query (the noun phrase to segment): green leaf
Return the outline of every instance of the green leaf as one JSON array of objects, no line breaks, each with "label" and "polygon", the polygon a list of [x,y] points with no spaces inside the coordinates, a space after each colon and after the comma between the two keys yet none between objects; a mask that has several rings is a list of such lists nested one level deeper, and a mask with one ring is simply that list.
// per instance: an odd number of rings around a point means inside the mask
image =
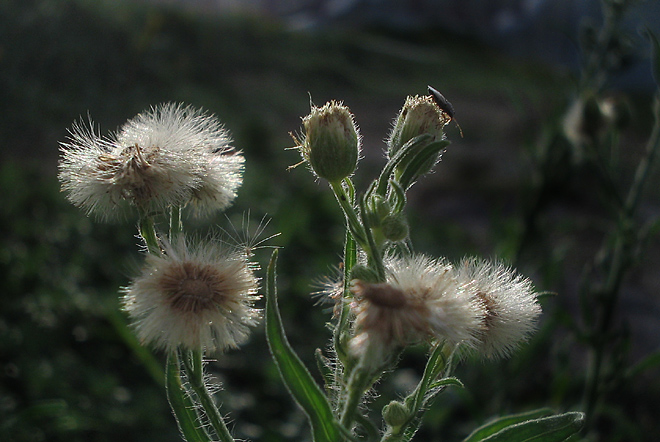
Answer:
[{"label": "green leaf", "polygon": [[392,213],[397,214],[402,212],[407,201],[405,190],[398,182],[394,180],[389,180],[389,187],[391,191],[390,201],[392,205]]},{"label": "green leaf", "polygon": [[454,377],[447,377],[434,382],[429,385],[429,390],[434,390],[441,387],[452,386],[456,386],[462,388],[465,386],[458,378]]},{"label": "green leaf", "polygon": [[274,250],[267,270],[266,303],[266,331],[269,348],[280,373],[282,379],[292,396],[305,413],[312,427],[313,441],[318,442],[336,442],[342,440],[342,435],[331,409],[330,405],[322,391],[289,343],[284,331],[277,303],[275,282],[276,284],[275,267],[278,250]]},{"label": "green leaf", "polygon": [[325,385],[327,391],[331,389],[334,383],[334,373],[330,367],[329,361],[327,357],[323,355],[322,349],[317,348],[315,352],[315,356],[318,369],[320,373],[323,378]]},{"label": "green leaf", "polygon": [[390,178],[396,167],[405,161],[410,161],[411,152],[415,152],[422,146],[424,146],[433,137],[429,134],[423,134],[409,140],[392,158],[391,157],[382,170],[377,182],[375,189],[376,193],[382,196],[385,196]]},{"label": "green leaf", "polygon": [[474,442],[479,441],[497,432],[506,427],[532,419],[535,419],[549,416],[553,414],[552,410],[548,408],[539,409],[527,412],[500,417],[485,424],[473,431],[463,442]]},{"label": "green leaf", "polygon": [[176,352],[173,352],[168,356],[166,370],[166,389],[168,401],[175,417],[180,431],[184,439],[189,442],[210,442],[211,440],[204,428],[199,426],[199,420],[196,411],[195,405],[187,391],[183,388],[180,375],[180,363]]},{"label": "green leaf", "polygon": [[562,414],[521,421],[520,419],[531,416],[537,413],[542,415],[548,412],[547,408],[532,412],[504,417],[476,430],[463,442],[561,442],[580,431],[584,424],[585,416],[583,412],[570,412]]},{"label": "green leaf", "polygon": [[415,389],[405,400],[406,404],[411,411],[411,415],[415,415],[423,408],[429,387],[446,367],[448,362],[444,352],[444,345],[440,344],[436,344],[433,349],[426,364],[422,378]]},{"label": "green leaf", "polygon": [[429,161],[438,156],[450,143],[448,140],[440,140],[429,144],[417,152],[416,150],[411,150],[408,155],[412,157],[407,164],[402,161],[405,166],[405,170],[398,180],[399,184],[405,189],[407,189],[422,175],[430,171]]}]

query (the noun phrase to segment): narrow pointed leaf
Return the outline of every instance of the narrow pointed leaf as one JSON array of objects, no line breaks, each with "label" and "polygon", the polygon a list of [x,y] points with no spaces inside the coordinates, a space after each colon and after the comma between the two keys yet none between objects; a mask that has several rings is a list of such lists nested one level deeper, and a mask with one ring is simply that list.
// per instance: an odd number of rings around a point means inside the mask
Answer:
[{"label": "narrow pointed leaf", "polygon": [[180,372],[180,365],[176,353],[172,353],[168,356],[166,370],[166,387],[167,397],[178,425],[180,431],[184,439],[188,442],[211,442],[210,437],[199,423],[197,414],[195,410],[195,405],[189,395],[184,389],[181,381]]},{"label": "narrow pointed leaf", "polygon": [[324,381],[326,392],[332,388],[334,381],[334,373],[330,367],[329,362],[327,357],[323,355],[322,350],[317,348],[315,352],[315,357],[318,369]]},{"label": "narrow pointed leaf", "polygon": [[289,343],[284,331],[281,318],[277,304],[275,282],[275,265],[277,258],[277,249],[272,255],[267,274],[266,305],[266,333],[270,350],[284,383],[295,400],[305,413],[311,425],[314,442],[336,442],[342,440],[342,434],[334,417],[329,403],[322,391]]},{"label": "narrow pointed leaf", "polygon": [[482,439],[473,439],[485,442],[562,442],[580,431],[584,424],[585,417],[584,413],[578,412],[569,412],[562,414],[534,419],[510,425],[491,435]]},{"label": "narrow pointed leaf", "polygon": [[409,140],[386,164],[382,170],[378,179],[378,183],[375,190],[378,195],[385,196],[387,190],[387,186],[394,169],[400,164],[405,161],[409,161],[411,153],[417,150],[431,139],[431,134],[423,134]]},{"label": "narrow pointed leaf", "polygon": [[464,385],[460,380],[455,377],[447,377],[434,382],[430,384],[429,389],[429,390],[433,390],[438,388],[440,387],[453,386],[451,385],[456,386],[462,388],[464,387]]},{"label": "narrow pointed leaf", "polygon": [[441,153],[450,143],[448,140],[440,140],[429,144],[417,152],[413,150],[408,154],[412,157],[406,165],[405,170],[398,181],[404,189],[408,189],[422,175],[428,172],[428,167],[429,161],[435,157],[437,158]]},{"label": "narrow pointed leaf", "polygon": [[447,360],[443,352],[443,345],[436,345],[433,349],[426,364],[423,376],[415,389],[405,400],[406,404],[410,409],[413,416],[423,408],[424,404],[424,400],[431,384],[437,378],[440,373],[447,365]]},{"label": "narrow pointed leaf", "polygon": [[473,431],[463,442],[474,442],[479,441],[509,426],[532,419],[536,419],[551,416],[554,412],[548,408],[542,408],[536,410],[500,417],[485,424]]}]

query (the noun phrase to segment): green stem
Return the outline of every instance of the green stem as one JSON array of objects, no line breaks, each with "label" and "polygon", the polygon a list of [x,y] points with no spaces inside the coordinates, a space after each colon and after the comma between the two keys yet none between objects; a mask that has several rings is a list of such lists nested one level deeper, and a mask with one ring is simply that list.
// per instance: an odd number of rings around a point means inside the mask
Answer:
[{"label": "green stem", "polygon": [[348,429],[352,428],[358,409],[364,394],[370,386],[370,382],[372,377],[367,371],[357,367],[353,372],[350,377],[347,389],[347,396],[341,414],[340,423],[344,428]]},{"label": "green stem", "polygon": [[[349,303],[344,301],[351,296],[349,291],[351,270],[357,261],[357,251],[355,242],[349,230],[347,228],[346,233],[344,251],[344,272],[343,277],[344,281],[342,298],[339,313],[339,317],[333,335],[333,342],[334,348],[340,362],[343,367],[337,366],[335,370],[335,379],[338,380],[342,369],[346,370],[346,366],[348,361],[347,356],[346,340],[349,323],[349,313],[350,307]],[[341,389],[341,383],[337,382],[339,385]]]},{"label": "green stem", "polygon": [[169,353],[166,365],[166,388],[167,398],[176,420],[178,426],[184,439],[189,442],[208,442],[211,440],[205,428],[200,422],[196,407],[187,388],[182,384],[180,359],[177,351]]},{"label": "green stem", "polygon": [[182,357],[186,371],[188,375],[188,380],[200,403],[216,434],[222,442],[235,442],[229,431],[214,401],[203,380],[203,373],[202,350],[198,350],[190,351]]},{"label": "green stem", "polygon": [[616,37],[616,33],[619,28],[622,16],[621,11],[615,6],[610,6],[608,2],[601,2],[603,9],[603,24],[598,34],[595,47],[589,55],[584,69],[584,73],[581,80],[581,88],[584,89],[592,86],[595,90],[599,90],[605,82],[606,76],[610,68],[607,61],[612,43]]},{"label": "green stem", "polygon": [[140,235],[143,239],[147,248],[148,252],[155,255],[160,255],[160,247],[155,228],[155,223],[153,217],[148,215],[140,217],[139,224],[139,231]]},{"label": "green stem", "polygon": [[[340,182],[329,182],[330,186],[346,218],[347,226],[354,238],[360,245],[361,247],[365,248],[367,241],[363,226],[356,213],[352,202],[353,198],[349,195],[347,193]],[[346,182],[350,183],[350,180],[346,179]]]},{"label": "green stem", "polygon": [[360,211],[362,215],[364,231],[365,231],[367,240],[368,248],[364,249],[368,257],[368,264],[376,270],[380,282],[386,281],[386,274],[379,245],[377,245],[367,216],[365,216],[366,210],[364,198],[360,198],[359,205],[360,203]]},{"label": "green stem", "polygon": [[183,227],[181,217],[181,206],[172,206],[170,216],[170,242],[174,242],[177,237],[182,233]]},{"label": "green stem", "polygon": [[[413,393],[409,397],[406,402],[409,402],[410,410],[415,413],[422,409],[424,403],[424,399],[431,383],[439,376],[441,371],[445,369],[451,357],[451,347],[441,343],[437,343],[433,348],[426,364],[423,376]],[[450,373],[444,373],[447,375]]]},{"label": "green stem", "polygon": [[399,429],[395,431],[394,431],[390,426],[381,439],[380,442],[399,442],[404,440],[404,432]]},{"label": "green stem", "polygon": [[444,376],[448,376],[452,370],[451,363],[455,348],[438,342],[433,348],[426,364],[423,376],[413,392],[405,398],[405,404],[409,412],[409,418],[403,425],[395,427],[388,426],[387,430],[383,436],[380,442],[396,442],[406,440],[406,436],[416,431],[420,424],[423,413],[429,400],[428,392],[432,385],[442,373]]}]

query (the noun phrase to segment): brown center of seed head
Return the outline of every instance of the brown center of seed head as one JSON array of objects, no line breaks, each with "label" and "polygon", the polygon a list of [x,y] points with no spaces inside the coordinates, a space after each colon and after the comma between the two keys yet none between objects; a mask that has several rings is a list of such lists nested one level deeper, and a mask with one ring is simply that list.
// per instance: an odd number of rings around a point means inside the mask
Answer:
[{"label": "brown center of seed head", "polygon": [[381,283],[369,284],[359,283],[359,295],[366,299],[376,306],[395,309],[404,307],[407,303],[407,300],[403,291],[386,283]]},{"label": "brown center of seed head", "polygon": [[176,269],[170,269],[170,275],[162,279],[162,287],[167,295],[172,308],[179,311],[191,313],[200,313],[205,310],[209,309],[220,300],[221,294],[218,288],[220,282],[213,269],[193,263],[185,262]]},{"label": "brown center of seed head", "polygon": [[496,310],[496,304],[494,300],[484,292],[480,291],[477,293],[477,297],[484,307],[486,312],[485,316],[483,320],[485,328],[491,328],[494,321],[498,314]]}]

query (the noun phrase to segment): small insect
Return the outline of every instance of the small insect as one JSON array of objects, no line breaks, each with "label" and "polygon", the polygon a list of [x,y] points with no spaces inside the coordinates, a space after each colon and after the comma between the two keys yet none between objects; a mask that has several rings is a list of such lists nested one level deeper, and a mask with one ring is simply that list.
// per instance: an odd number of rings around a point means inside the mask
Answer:
[{"label": "small insect", "polygon": [[454,117],[455,111],[451,103],[437,90],[429,85],[427,87],[430,95],[434,101],[438,106],[442,112],[446,114],[450,122],[453,121],[456,125],[459,130],[461,137],[463,137],[463,133],[460,126]]}]

